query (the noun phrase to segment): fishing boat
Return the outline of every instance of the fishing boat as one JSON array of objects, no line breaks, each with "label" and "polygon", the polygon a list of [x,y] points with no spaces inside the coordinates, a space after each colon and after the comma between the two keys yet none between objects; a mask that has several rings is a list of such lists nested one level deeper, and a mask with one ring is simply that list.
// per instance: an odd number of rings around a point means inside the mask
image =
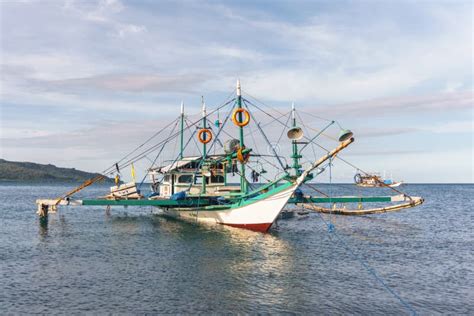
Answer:
[{"label": "fishing boat", "polygon": [[391,177],[387,179],[384,174],[384,177],[380,176],[380,174],[376,173],[365,173],[367,174],[356,173],[354,177],[354,181],[357,186],[364,187],[396,187],[400,186],[404,182],[400,181],[394,181],[392,177]]},{"label": "fishing boat", "polygon": [[[352,196],[304,195],[301,187],[331,168],[333,160],[338,158],[338,154],[355,142],[351,130],[344,129],[334,120],[326,121],[326,125],[310,136],[299,126],[298,115],[294,103],[288,113],[269,112],[264,105],[242,95],[241,85],[238,80],[234,96],[208,113],[204,100],[201,101],[201,117],[191,122],[186,116],[183,103],[178,118],[127,155],[103,171],[100,176],[89,180],[58,198],[37,200],[38,214],[43,217],[57,210],[57,206],[151,206],[159,208],[163,215],[199,223],[224,225],[264,232],[268,231],[287,204],[312,205],[318,203],[341,203],[400,202],[403,208],[417,206],[424,199],[403,194],[371,197]],[[116,179],[123,169],[152,154],[156,157],[145,171],[151,182],[151,194],[144,194],[140,188],[144,181],[138,184],[134,181],[120,185],[118,181],[109,194],[101,198],[73,199],[74,194],[106,177],[115,175]],[[335,124],[340,128],[332,150],[317,144],[324,150],[322,155],[303,160],[304,150],[317,143],[317,139]],[[284,143],[281,136],[286,132],[291,156],[285,157],[278,152],[278,145]],[[278,126],[279,142],[272,144],[268,133],[263,129],[267,126]],[[179,144],[179,150],[175,156],[169,149],[169,144]],[[158,139],[157,135],[168,130],[172,130],[168,136]],[[190,143],[195,143],[194,150],[195,155],[188,155]],[[263,123],[258,116],[270,117],[270,121]],[[260,142],[254,139],[252,148],[249,140],[255,137],[260,134]],[[229,113],[221,121],[220,113],[225,110]],[[173,125],[180,128],[175,132],[169,127]],[[267,154],[261,151],[261,147],[269,149]],[[271,166],[272,172],[266,171]],[[237,178],[237,182],[230,181]],[[291,166],[286,162],[291,161]]]}]

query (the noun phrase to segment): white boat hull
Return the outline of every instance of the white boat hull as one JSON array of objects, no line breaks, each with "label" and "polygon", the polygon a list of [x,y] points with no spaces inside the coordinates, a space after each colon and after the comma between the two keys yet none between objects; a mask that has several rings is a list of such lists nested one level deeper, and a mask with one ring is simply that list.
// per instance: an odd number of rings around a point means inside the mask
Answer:
[{"label": "white boat hull", "polygon": [[356,183],[357,186],[362,187],[368,188],[383,187],[397,187],[403,184],[403,182],[395,182],[391,184],[375,183],[376,182],[372,183]]},{"label": "white boat hull", "polygon": [[215,224],[220,224],[257,231],[264,232],[268,231],[298,186],[295,184],[271,196],[242,206],[220,210],[216,210],[176,208],[171,208],[163,209],[164,214],[170,216],[196,222]]}]

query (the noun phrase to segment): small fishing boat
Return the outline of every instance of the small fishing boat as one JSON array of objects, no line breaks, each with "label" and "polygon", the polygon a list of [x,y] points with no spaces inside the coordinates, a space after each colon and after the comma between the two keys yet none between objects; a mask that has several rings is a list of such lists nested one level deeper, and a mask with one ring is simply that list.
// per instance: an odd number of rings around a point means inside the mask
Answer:
[{"label": "small fishing boat", "polygon": [[[343,128],[335,120],[325,120],[325,126],[309,137],[298,124],[305,127],[293,104],[289,113],[275,115],[277,111],[262,109],[265,105],[242,96],[241,83],[237,82],[235,93],[231,98],[210,112],[201,100],[201,118],[191,121],[186,117],[182,103],[180,116],[124,157],[103,171],[101,175],[89,180],[58,198],[37,200],[38,214],[44,217],[50,212],[55,212],[60,205],[87,206],[148,206],[159,208],[163,215],[204,224],[218,224],[264,232],[268,231],[287,204],[347,203],[396,202],[401,200],[396,196],[382,196],[370,197],[352,196],[304,195],[300,188],[332,167],[332,160],[338,158],[338,154],[354,142],[353,132]],[[106,196],[101,198],[73,199],[73,195],[84,188],[105,178],[116,175],[116,184]],[[286,131],[291,150],[288,160],[278,152],[278,144],[272,143],[264,127],[281,125],[280,139]],[[145,171],[151,182],[151,194],[143,194],[141,187],[144,181],[136,184],[133,163],[147,159],[152,153],[155,157]],[[331,150],[315,142],[329,127],[339,125],[339,136],[334,139],[336,143]],[[303,159],[304,150],[316,144],[325,150],[322,155]],[[125,167],[132,167],[133,181],[120,185],[117,179]],[[159,140],[156,135],[169,130],[171,134]],[[175,155],[169,144],[175,144],[179,149]],[[193,155],[185,154],[190,151],[188,145],[194,143]],[[258,116],[270,118],[269,122],[262,123]],[[220,113],[225,110],[229,113],[221,120]],[[249,146],[249,137],[253,142],[253,147]],[[268,153],[262,152],[261,148],[266,148]],[[175,133],[173,126],[180,128]],[[405,194],[403,199],[412,198]],[[237,184],[230,181],[237,178]],[[268,166],[272,168],[271,172],[267,171]],[[254,140],[259,135],[260,141]],[[291,166],[286,162],[291,160]]]},{"label": "small fishing boat", "polygon": [[354,181],[357,186],[364,187],[396,187],[401,186],[403,182],[399,181],[395,181],[391,178],[386,178],[384,175],[382,178],[379,174],[375,173],[368,173],[366,174],[356,173],[354,177]]}]

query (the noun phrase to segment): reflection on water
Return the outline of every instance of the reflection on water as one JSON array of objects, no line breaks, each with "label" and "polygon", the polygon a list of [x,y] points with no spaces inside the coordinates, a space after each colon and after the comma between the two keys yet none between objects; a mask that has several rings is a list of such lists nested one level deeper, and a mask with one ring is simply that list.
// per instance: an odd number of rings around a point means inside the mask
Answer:
[{"label": "reflection on water", "polygon": [[47,237],[48,235],[48,227],[49,217],[40,217],[38,218],[39,224],[39,234],[41,239],[43,239]]},{"label": "reflection on water", "polygon": [[[265,234],[219,225],[206,226],[153,215],[151,208],[112,208],[109,215],[104,208],[89,207],[64,209],[42,221],[35,214],[34,200],[45,195],[57,196],[66,189],[61,187],[0,186],[1,223],[0,242],[0,310],[5,313],[138,313],[143,314],[248,313],[345,314],[402,314],[406,311],[331,237],[317,213],[279,222],[279,228]],[[472,275],[472,245],[474,241],[472,231],[467,223],[471,222],[470,208],[463,203],[454,203],[443,209],[442,192],[449,192],[452,201],[466,201],[460,197],[473,196],[474,186],[411,186],[415,194],[424,195],[427,202],[422,207],[402,212],[359,217],[322,215],[324,219],[333,221],[337,232],[354,251],[364,257],[396,291],[422,314],[444,313],[467,314],[472,310],[471,289],[465,275]],[[93,195],[101,195],[98,191],[89,191]],[[344,186],[340,192],[350,189]]]}]

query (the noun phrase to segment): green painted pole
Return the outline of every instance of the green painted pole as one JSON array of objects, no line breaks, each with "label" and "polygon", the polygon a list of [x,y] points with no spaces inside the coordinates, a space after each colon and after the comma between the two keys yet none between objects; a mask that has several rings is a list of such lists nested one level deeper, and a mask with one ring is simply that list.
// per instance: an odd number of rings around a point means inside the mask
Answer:
[{"label": "green painted pole", "polygon": [[180,132],[180,159],[183,159],[184,143],[184,103],[182,100],[181,107],[181,113]]},{"label": "green painted pole", "polygon": [[[207,128],[206,109],[206,108],[203,97],[202,98],[202,120],[203,128],[205,129]],[[207,147],[205,143],[203,143],[203,156],[201,166],[201,171],[205,165],[207,152]],[[203,173],[202,176],[202,194],[205,194],[206,192],[206,178]],[[207,138],[207,133],[206,136]]]},{"label": "green painted pole", "polygon": [[[241,177],[240,181],[241,191],[243,193],[247,193],[247,184],[245,178],[245,164],[241,162]],[[237,97],[237,105],[240,110],[242,108],[242,104],[241,89],[240,80],[238,80],[237,83],[236,91]],[[244,134],[243,127],[239,127],[239,134],[240,148],[244,148]],[[243,120],[242,113],[240,112],[238,118],[241,123]]]},{"label": "green painted pole", "polygon": [[[295,174],[295,176],[300,176],[301,174],[301,169],[299,168],[303,167],[299,164],[299,159],[303,157],[298,153],[298,149],[297,140],[292,140],[292,150],[293,166],[292,166],[294,170]],[[293,128],[297,127],[296,124],[295,107],[293,102],[292,105],[292,126]]]}]

